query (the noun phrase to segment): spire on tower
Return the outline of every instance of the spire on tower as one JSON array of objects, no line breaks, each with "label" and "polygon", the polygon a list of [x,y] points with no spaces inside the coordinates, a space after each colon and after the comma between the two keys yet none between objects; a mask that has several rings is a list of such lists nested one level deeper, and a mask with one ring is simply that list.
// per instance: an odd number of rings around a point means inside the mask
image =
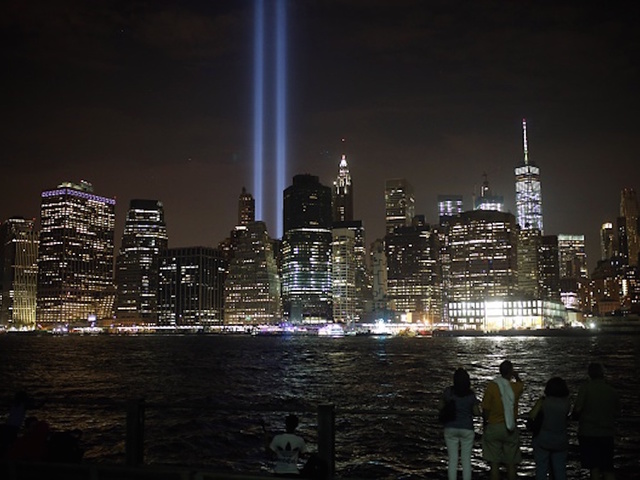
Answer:
[{"label": "spire on tower", "polygon": [[523,130],[523,135],[524,155],[524,164],[528,166],[528,153],[527,136],[526,123],[526,119],[523,118],[522,122]]}]

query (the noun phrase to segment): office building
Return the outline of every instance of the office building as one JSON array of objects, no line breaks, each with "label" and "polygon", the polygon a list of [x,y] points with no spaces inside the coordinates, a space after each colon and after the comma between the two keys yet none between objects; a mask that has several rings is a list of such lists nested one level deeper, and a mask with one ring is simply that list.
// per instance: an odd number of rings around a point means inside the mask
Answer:
[{"label": "office building", "polygon": [[116,317],[119,322],[130,323],[156,323],[158,314],[157,309],[157,302],[160,253],[168,247],[168,239],[166,226],[164,218],[164,207],[160,201],[155,200],[133,199],[130,204],[125,224],[120,248],[116,263]]},{"label": "office building", "polygon": [[337,177],[333,184],[332,197],[333,222],[349,222],[353,221],[354,217],[353,189],[352,180],[346,158],[346,154],[342,156],[339,166],[339,172]]},{"label": "office building", "polygon": [[161,253],[159,265],[158,308],[158,324],[162,326],[176,327],[183,326],[215,326],[223,324],[224,285],[227,267],[224,257],[219,250],[213,248],[197,246],[199,247],[168,248]]},{"label": "office building", "polygon": [[374,317],[381,318],[385,318],[389,307],[388,294],[388,284],[387,263],[384,242],[382,239],[376,239],[370,246],[371,269],[372,275],[372,306]]},{"label": "office building", "polygon": [[395,228],[393,232],[385,236],[385,247],[387,266],[388,299],[393,303],[395,310],[402,320],[413,322],[421,322],[431,325],[440,322],[442,315],[442,282],[439,258],[439,251],[440,247],[437,234],[433,233],[425,223],[424,218],[420,215],[412,226]]},{"label": "office building", "polygon": [[556,302],[560,301],[560,279],[559,262],[558,237],[554,235],[545,235],[541,237],[539,253],[539,262],[540,298],[547,300]]},{"label": "office building", "polygon": [[248,193],[245,187],[243,187],[239,198],[238,207],[238,225],[247,225],[251,223],[255,222],[255,200],[252,194]]},{"label": "office building", "polygon": [[392,233],[394,228],[406,226],[410,226],[415,213],[415,200],[413,186],[405,179],[391,179],[386,181],[385,188],[385,205],[386,227],[386,233]]},{"label": "office building", "polygon": [[[508,299],[518,294],[517,269],[517,255],[518,233],[515,218],[512,214],[491,210],[475,210],[462,213],[459,217],[452,219],[449,227],[450,281],[449,291],[446,295],[449,302],[449,318],[455,328],[472,329],[481,328],[482,324],[477,324],[467,316],[460,316],[460,312],[466,311],[467,305],[497,299]],[[465,307],[460,310],[461,304]]]},{"label": "office building", "polygon": [[585,246],[585,239],[584,235],[576,235],[558,234],[559,267],[560,275],[561,298],[566,308],[584,312],[588,311],[589,307],[588,289],[589,279]]},{"label": "office building", "polygon": [[284,233],[281,244],[282,266],[282,294],[284,317],[293,323],[322,323],[332,319],[333,312],[331,279],[332,229],[331,189],[321,184],[317,176],[304,174],[294,176],[292,184],[284,190]]},{"label": "office building", "polygon": [[89,182],[82,181],[78,184],[67,182],[60,184],[56,189],[43,191],[41,201],[41,225],[38,264],[37,322],[46,328],[77,323],[81,325],[98,320],[112,318],[115,293],[113,278],[115,210],[115,199],[95,195]]},{"label": "office building", "polygon": [[640,235],[639,226],[640,215],[638,202],[636,193],[633,188],[626,188],[621,191],[620,212],[620,217],[624,219],[624,225],[626,229],[625,235],[626,237],[626,252],[624,252],[630,266],[638,266],[640,250]]},{"label": "office building", "polygon": [[522,230],[534,229],[539,230],[543,235],[542,202],[540,175],[540,169],[529,159],[527,137],[527,128],[526,119],[522,119],[524,155],[523,162],[515,169],[516,185],[516,200],[517,222]]},{"label": "office building", "polygon": [[607,260],[613,257],[617,252],[616,243],[615,239],[616,237],[614,228],[612,223],[606,222],[602,224],[600,231],[600,242],[601,260]]},{"label": "office building", "polygon": [[29,220],[19,217],[7,219],[0,227],[0,326],[6,329],[15,330],[33,330],[36,326],[37,261],[38,245],[38,234],[34,226],[34,220]]},{"label": "office building", "polygon": [[280,281],[272,241],[268,234],[266,224],[262,222],[253,222],[238,227],[235,254],[229,266],[225,282],[224,324],[240,325],[253,325],[276,324],[280,322],[282,318],[280,291]]},{"label": "office building", "polygon": [[440,225],[446,225],[452,217],[460,215],[463,210],[463,195],[438,195],[437,199],[438,207],[439,221]]},{"label": "office building", "polygon": [[504,212],[504,197],[500,195],[495,195],[492,191],[486,174],[483,174],[484,179],[480,191],[480,195],[474,198],[474,210],[496,211],[500,212]]},{"label": "office building", "polygon": [[540,263],[540,254],[542,239],[540,230],[536,229],[519,229],[518,238],[519,239],[517,261],[518,259],[518,284],[520,293],[523,298],[533,299],[537,299],[541,298]]}]

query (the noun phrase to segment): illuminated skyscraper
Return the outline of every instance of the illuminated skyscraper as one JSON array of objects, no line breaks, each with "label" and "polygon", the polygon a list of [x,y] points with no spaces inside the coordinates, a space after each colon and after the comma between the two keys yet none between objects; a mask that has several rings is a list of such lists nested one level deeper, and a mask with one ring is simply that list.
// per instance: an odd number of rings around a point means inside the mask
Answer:
[{"label": "illuminated skyscraper", "polygon": [[353,190],[352,181],[346,159],[346,155],[342,155],[339,167],[339,174],[333,184],[332,198],[333,210],[333,222],[348,222],[353,221],[354,217],[353,202]]},{"label": "illuminated skyscraper", "polygon": [[464,212],[458,217],[452,220],[449,231],[449,239],[451,287],[449,298],[454,301],[468,301],[495,297],[504,298],[517,294],[517,229],[514,216],[510,213],[494,211],[475,210]]},{"label": "illuminated skyscraper", "polygon": [[620,212],[620,216],[625,219],[626,233],[627,253],[628,262],[630,266],[638,266],[640,250],[640,223],[639,225],[640,216],[639,207],[636,193],[633,188],[626,188],[621,191]]},{"label": "illuminated skyscraper", "polygon": [[355,238],[355,231],[346,227],[334,228],[332,231],[333,240],[332,245],[332,282],[333,316],[334,321],[339,322],[347,323],[356,321],[359,316],[357,312],[356,275]]},{"label": "illuminated skyscraper", "polygon": [[437,199],[438,205],[439,220],[441,225],[447,224],[451,217],[454,217],[463,212],[463,195],[438,195]]},{"label": "illuminated skyscraper", "polygon": [[561,294],[561,298],[566,308],[581,311],[585,311],[589,302],[587,297],[588,277],[589,279],[585,246],[585,239],[584,235],[574,235],[558,234],[558,241],[559,263]]},{"label": "illuminated skyscraper", "polygon": [[388,286],[387,265],[384,242],[382,239],[377,239],[371,244],[370,253],[371,260],[372,284],[373,311],[378,317],[386,314],[388,307]]},{"label": "illuminated skyscraper", "polygon": [[546,235],[541,237],[539,253],[539,265],[538,263],[540,286],[540,298],[556,302],[560,301],[560,281],[559,264],[558,237],[554,235]]},{"label": "illuminated skyscraper", "polygon": [[520,292],[524,298],[536,299],[540,298],[541,293],[540,274],[539,265],[540,261],[541,235],[540,231],[536,229],[525,229],[519,231],[518,237],[519,239],[517,255],[518,263],[518,284]]},{"label": "illuminated skyscraper", "polygon": [[33,330],[36,325],[37,260],[38,246],[38,235],[34,228],[34,221],[17,217],[4,221],[0,227],[0,324],[9,329],[26,330]]},{"label": "illuminated skyscraper", "polygon": [[207,247],[183,247],[164,250],[161,254],[159,266],[158,315],[158,324],[164,326],[210,326],[221,325],[223,321],[224,284],[227,267],[226,262],[219,250]]},{"label": "illuminated skyscraper", "polygon": [[415,213],[415,200],[413,187],[406,179],[391,179],[386,181],[385,190],[386,233],[392,233],[395,227],[410,226]]},{"label": "illuminated skyscraper", "polygon": [[281,246],[282,262],[282,292],[284,316],[293,323],[321,323],[331,319],[333,313],[331,283],[332,224],[331,189],[321,184],[317,176],[305,174],[294,176],[292,185],[284,190],[284,233]]},{"label": "illuminated skyscraper", "polygon": [[474,210],[496,211],[503,212],[504,210],[504,197],[500,195],[494,195],[491,190],[486,173],[483,175],[484,179],[481,188],[479,196],[475,197],[474,204]]},{"label": "illuminated skyscraper", "polygon": [[239,198],[238,213],[238,225],[247,225],[255,221],[255,201],[252,195],[246,191],[245,187],[243,187],[241,194]]},{"label": "illuminated skyscraper", "polygon": [[394,232],[386,235],[385,242],[388,276],[388,296],[398,314],[408,316],[407,320],[434,323],[440,322],[442,314],[442,285],[441,272],[439,260],[439,242],[437,237],[424,222],[424,218],[420,215],[420,221],[416,221],[412,226],[395,228]]},{"label": "illuminated skyscraper", "polygon": [[281,319],[280,281],[274,253],[272,241],[269,236],[264,222],[253,222],[237,228],[235,254],[229,266],[229,271],[225,281],[225,291],[224,316],[226,324],[243,324],[254,325],[279,323]]},{"label": "illuminated skyscraper", "polygon": [[542,233],[544,233],[542,215],[542,202],[540,176],[540,169],[534,163],[529,160],[527,138],[526,121],[524,118],[522,122],[523,130],[523,138],[524,156],[523,163],[515,168],[516,184],[516,201],[517,221],[522,229],[537,229]]},{"label": "illuminated skyscraper", "polygon": [[157,319],[157,312],[158,270],[160,253],[168,247],[167,229],[165,224],[163,204],[156,200],[143,200],[137,199],[131,201],[125,224],[119,253],[116,264],[116,316],[119,321],[141,323],[155,323]]},{"label": "illuminated skyscraper", "polygon": [[91,183],[83,181],[79,184],[64,182],[55,189],[42,192],[40,245],[38,263],[37,321],[45,327],[97,319],[112,318],[115,293],[113,281],[115,199],[94,195]]},{"label": "illuminated skyscraper", "polygon": [[600,231],[600,240],[601,260],[607,260],[612,258],[616,254],[615,239],[615,232],[612,223],[608,222],[602,224]]}]

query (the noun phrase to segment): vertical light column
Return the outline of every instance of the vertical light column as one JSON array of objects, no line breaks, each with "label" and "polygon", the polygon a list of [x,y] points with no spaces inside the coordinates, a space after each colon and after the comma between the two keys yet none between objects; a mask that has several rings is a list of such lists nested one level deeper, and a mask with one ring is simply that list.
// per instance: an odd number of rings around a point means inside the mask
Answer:
[{"label": "vertical light column", "polygon": [[276,195],[277,201],[276,212],[277,224],[276,235],[281,238],[283,234],[283,198],[285,186],[286,170],[286,80],[286,0],[278,0],[276,4]]},{"label": "vertical light column", "polygon": [[255,216],[256,220],[263,220],[263,205],[264,197],[263,193],[264,173],[264,83],[265,79],[264,68],[264,0],[256,0],[255,10],[254,41],[254,144],[253,154],[254,174],[254,179],[253,192],[255,200]]}]

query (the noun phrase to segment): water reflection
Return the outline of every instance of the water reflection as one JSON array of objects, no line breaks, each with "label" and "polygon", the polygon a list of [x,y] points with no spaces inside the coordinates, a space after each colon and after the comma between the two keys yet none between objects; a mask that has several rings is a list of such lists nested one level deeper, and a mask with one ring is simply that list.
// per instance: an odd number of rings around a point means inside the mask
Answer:
[{"label": "water reflection", "polygon": [[[149,409],[147,420],[147,462],[204,465],[241,470],[257,470],[265,467],[259,419],[275,426],[281,423],[282,410],[297,411],[301,417],[300,432],[313,444],[316,433],[316,405],[330,402],[337,406],[337,465],[341,475],[374,478],[446,478],[446,451],[435,413],[439,396],[457,366],[464,366],[470,373],[474,390],[481,396],[487,382],[497,375],[500,361],[510,358],[526,382],[520,413],[526,413],[552,376],[565,377],[574,398],[580,383],[586,379],[586,365],[593,360],[602,361],[612,382],[620,392],[624,407],[616,460],[622,468],[619,478],[630,478],[640,452],[640,423],[637,411],[640,404],[640,383],[635,372],[640,361],[640,337],[530,337],[454,338],[350,337],[338,338],[198,336],[168,337],[0,337],[0,380],[8,392],[24,389],[37,396],[51,400],[42,413],[56,428],[82,428],[88,449],[86,457],[93,460],[123,461],[124,415],[113,402],[141,396],[149,402],[181,406],[173,409]],[[533,472],[529,436],[522,435],[525,460],[521,472]],[[487,469],[476,442],[472,459],[475,470]],[[577,451],[571,450],[569,476],[577,476]],[[572,426],[572,445],[577,444]],[[363,410],[379,412],[372,416]],[[91,408],[83,403],[100,404]],[[475,430],[481,431],[480,419]]]}]

